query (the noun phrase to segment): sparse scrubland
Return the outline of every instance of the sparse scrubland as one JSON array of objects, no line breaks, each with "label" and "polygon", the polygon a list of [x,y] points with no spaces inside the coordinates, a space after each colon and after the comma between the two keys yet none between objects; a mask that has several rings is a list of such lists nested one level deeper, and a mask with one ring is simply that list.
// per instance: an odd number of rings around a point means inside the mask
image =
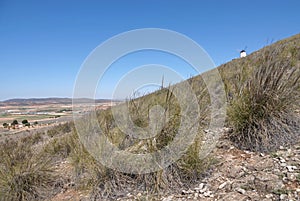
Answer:
[{"label": "sparse scrubland", "polygon": [[[179,193],[183,190],[199,183],[213,171],[212,167],[220,162],[214,152],[204,159],[199,157],[203,149],[204,138],[211,132],[206,132],[211,116],[210,97],[206,86],[200,75],[184,81],[191,85],[199,104],[201,115],[197,121],[199,125],[194,141],[181,158],[167,167],[156,172],[144,174],[124,173],[105,167],[92,157],[80,141],[73,123],[69,123],[58,126],[47,131],[16,140],[8,140],[1,144],[0,160],[0,200],[60,200],[56,197],[72,188],[76,192],[85,192],[81,199],[94,200],[109,200],[124,199],[129,193],[134,194],[140,192],[141,196],[135,200],[158,200],[166,194],[171,193]],[[237,59],[222,65],[218,69],[223,81],[227,97],[227,117],[225,123],[227,130],[221,140],[225,138],[240,150],[244,150],[268,154],[275,153],[282,146],[292,145],[300,141],[300,113],[299,101],[300,97],[300,34],[266,47],[242,59]],[[162,127],[156,136],[148,139],[137,139],[121,131],[114,120],[111,109],[97,111],[97,118],[104,135],[119,149],[134,153],[150,153],[160,150],[171,142],[177,134],[182,116],[179,104],[172,92],[175,85],[126,102],[132,120],[136,126],[145,127],[149,126],[149,109],[158,104],[166,111],[159,117]],[[88,124],[83,116],[82,122]],[[300,185],[300,179],[296,185]]]}]

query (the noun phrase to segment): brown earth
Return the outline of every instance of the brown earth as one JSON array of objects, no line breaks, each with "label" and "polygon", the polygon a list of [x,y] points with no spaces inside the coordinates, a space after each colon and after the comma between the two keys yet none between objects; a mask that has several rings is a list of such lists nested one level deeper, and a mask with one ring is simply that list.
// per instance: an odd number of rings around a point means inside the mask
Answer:
[{"label": "brown earth", "polygon": [[[230,141],[223,137],[218,144],[213,154],[214,159],[218,162],[208,170],[205,177],[195,185],[187,189],[182,189],[175,193],[158,196],[148,195],[144,192],[140,192],[136,191],[127,193],[127,195],[117,198],[117,200],[159,200],[166,201],[202,200],[213,201],[217,200],[232,201],[261,200],[265,201],[280,200],[300,200],[300,141],[294,145],[286,147],[281,147],[275,152],[268,154],[258,153],[241,150],[235,147]],[[64,200],[89,200],[88,191],[81,191],[77,189],[70,174],[72,166],[65,160],[57,167],[61,173],[62,177],[68,178],[70,182],[64,186],[63,190],[52,199],[53,201]]]}]

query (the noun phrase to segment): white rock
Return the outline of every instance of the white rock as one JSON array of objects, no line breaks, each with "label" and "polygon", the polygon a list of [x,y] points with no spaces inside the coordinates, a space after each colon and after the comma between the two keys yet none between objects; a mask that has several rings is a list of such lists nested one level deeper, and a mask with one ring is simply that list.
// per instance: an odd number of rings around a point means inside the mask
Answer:
[{"label": "white rock", "polygon": [[170,196],[169,196],[163,199],[162,201],[172,201],[173,199],[173,195],[172,195]]},{"label": "white rock", "polygon": [[183,195],[184,194],[188,194],[186,190],[182,190]]},{"label": "white rock", "polygon": [[286,166],[286,167],[290,173],[291,172],[292,172],[298,168],[295,166]]},{"label": "white rock", "polygon": [[280,200],[284,200],[289,196],[286,194],[281,194],[280,196]]},{"label": "white rock", "polygon": [[200,190],[204,188],[205,184],[204,186],[204,183],[200,183],[199,186],[199,188]]},{"label": "white rock", "polygon": [[280,162],[282,163],[286,163],[286,160],[284,158],[280,157]]},{"label": "white rock", "polygon": [[189,194],[193,194],[195,192],[193,190],[189,189],[188,192]]},{"label": "white rock", "polygon": [[281,163],[280,166],[285,167],[288,165],[285,163]]},{"label": "white rock", "polygon": [[236,191],[242,194],[245,194],[246,192],[247,191],[241,188],[237,188]]},{"label": "white rock", "polygon": [[199,196],[198,192],[197,194],[196,192],[194,195],[194,198],[198,198]]},{"label": "white rock", "polygon": [[290,181],[295,181],[296,180],[296,176],[294,174],[288,173],[288,175],[287,176]]},{"label": "white rock", "polygon": [[227,182],[223,182],[225,183],[220,184],[218,188],[220,189],[224,188],[227,184]]},{"label": "white rock", "polygon": [[183,193],[186,194],[190,194],[194,193],[194,191],[190,189],[186,190],[182,190]]},{"label": "white rock", "polygon": [[200,193],[203,193],[207,191],[207,186],[204,187],[204,188],[200,190]]},{"label": "white rock", "polygon": [[211,195],[211,191],[206,191],[206,193],[205,191],[203,195],[206,197],[209,197]]},{"label": "white rock", "polygon": [[271,194],[267,194],[265,197],[268,199],[272,198],[274,196]]},{"label": "white rock", "polygon": [[288,179],[287,177],[283,177],[282,179],[285,183],[286,181],[287,183]]}]

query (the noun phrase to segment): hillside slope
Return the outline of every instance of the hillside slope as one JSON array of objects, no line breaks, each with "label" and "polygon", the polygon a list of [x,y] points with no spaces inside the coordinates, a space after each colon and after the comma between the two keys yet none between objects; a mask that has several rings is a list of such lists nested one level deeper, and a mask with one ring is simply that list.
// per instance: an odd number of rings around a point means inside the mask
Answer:
[{"label": "hillside slope", "polygon": [[[194,77],[184,82],[132,100],[107,110],[97,111],[97,120],[103,133],[102,135],[90,120],[93,114],[88,115],[72,123],[61,125],[44,133],[37,133],[16,142],[7,141],[1,146],[0,179],[0,200],[79,200],[192,200],[196,199],[215,200],[300,200],[299,190],[300,180],[299,152],[300,70],[300,34],[275,43],[251,54],[244,58],[234,60],[218,67],[224,86],[227,105],[227,117],[221,130],[210,130],[209,122],[219,116],[213,116],[212,97],[203,79],[209,72]],[[197,99],[201,116],[190,120],[197,122],[197,129],[189,128],[185,131],[196,133],[190,145],[177,161],[157,171],[144,174],[139,174],[133,171],[125,173],[105,166],[97,161],[92,155],[93,151],[102,155],[98,145],[103,145],[105,137],[116,147],[131,154],[136,158],[140,155],[151,153],[155,164],[163,161],[164,157],[157,157],[156,153],[173,142],[180,147],[188,141],[188,137],[178,140],[176,136],[186,117],[182,110],[182,106],[173,93],[176,87],[189,83]],[[154,123],[159,129],[150,127],[149,131],[157,131],[157,135],[147,138],[138,139],[133,136],[141,130],[132,130],[128,133],[113,119],[117,116],[122,118],[124,106],[128,108],[131,119],[134,125],[144,128]],[[136,167],[138,163],[133,162],[132,169],[143,170],[147,164]],[[154,105],[158,105],[165,110],[161,114],[158,107],[151,111]],[[188,104],[184,106],[188,112],[193,113]],[[86,131],[83,135],[79,134],[78,128]],[[116,158],[105,152],[113,162]],[[215,77],[211,77],[209,84],[213,84]],[[211,153],[206,158],[201,157],[205,153]],[[132,158],[122,157],[119,162]]]}]

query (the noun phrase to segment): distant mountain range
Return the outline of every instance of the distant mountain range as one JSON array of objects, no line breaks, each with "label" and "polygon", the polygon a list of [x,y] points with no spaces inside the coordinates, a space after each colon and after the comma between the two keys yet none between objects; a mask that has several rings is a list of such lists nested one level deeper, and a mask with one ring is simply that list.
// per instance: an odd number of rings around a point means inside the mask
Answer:
[{"label": "distant mountain range", "polygon": [[[0,106],[17,106],[36,105],[55,104],[72,104],[73,100],[72,98],[31,98],[25,99],[19,98],[21,99],[11,99],[3,101],[0,101]],[[92,99],[82,98],[80,99],[76,99],[76,103],[93,101]],[[103,103],[113,101],[109,99],[96,99],[95,102],[98,103]],[[120,100],[113,100],[114,102],[118,102]]]}]

